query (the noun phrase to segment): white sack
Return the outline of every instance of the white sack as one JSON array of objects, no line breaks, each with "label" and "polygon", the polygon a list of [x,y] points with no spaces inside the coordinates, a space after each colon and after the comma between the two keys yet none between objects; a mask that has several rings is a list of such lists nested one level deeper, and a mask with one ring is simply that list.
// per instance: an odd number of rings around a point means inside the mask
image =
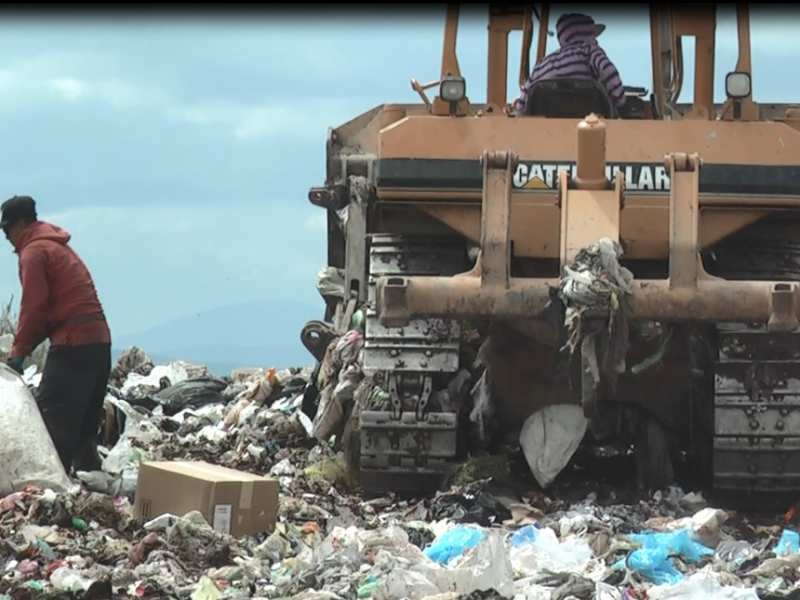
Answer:
[{"label": "white sack", "polygon": [[529,467],[541,488],[547,488],[568,463],[579,446],[587,430],[588,422],[580,405],[553,405],[536,412],[525,421],[520,433],[520,444]]},{"label": "white sack", "polygon": [[0,493],[4,496],[20,490],[28,485],[63,493],[74,487],[67,475],[39,411],[36,401],[21,378],[5,364],[0,363],[0,433]]}]

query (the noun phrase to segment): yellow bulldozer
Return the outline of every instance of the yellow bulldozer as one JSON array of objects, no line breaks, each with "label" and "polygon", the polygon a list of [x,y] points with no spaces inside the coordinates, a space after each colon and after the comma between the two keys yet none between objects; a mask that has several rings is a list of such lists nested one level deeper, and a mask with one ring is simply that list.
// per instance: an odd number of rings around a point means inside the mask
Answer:
[{"label": "yellow bulldozer", "polygon": [[[308,324],[300,336],[320,361],[327,341],[349,329],[354,312],[365,307],[363,369],[384,375],[389,408],[359,407],[358,468],[363,489],[419,492],[439,486],[459,457],[458,433],[485,408],[506,437],[517,437],[533,416],[565,405],[580,414],[557,430],[562,437],[630,440],[641,486],[656,487],[671,483],[681,456],[713,488],[724,490],[792,490],[800,484],[800,347],[798,335],[800,247],[800,109],[792,105],[758,104],[753,99],[749,8],[736,4],[738,59],[724,76],[726,101],[714,104],[717,5],[649,5],[653,88],[626,88],[626,112],[621,115],[598,82],[558,78],[531,86],[524,115],[509,106],[509,33],[522,31],[520,87],[530,72],[535,41],[535,63],[545,57],[551,5],[488,6],[488,78],[485,104],[470,102],[456,55],[459,5],[447,6],[440,80],[430,84],[411,83],[422,103],[381,105],[328,132],[326,185],[310,189],[309,200],[328,212],[328,264],[343,271],[345,295],[328,303],[325,320]],[[468,407],[446,408],[436,394],[481,360],[482,395]],[[684,82],[683,45],[689,37],[696,41],[692,102],[677,102]],[[476,336],[486,340],[478,354],[466,350]]]}]

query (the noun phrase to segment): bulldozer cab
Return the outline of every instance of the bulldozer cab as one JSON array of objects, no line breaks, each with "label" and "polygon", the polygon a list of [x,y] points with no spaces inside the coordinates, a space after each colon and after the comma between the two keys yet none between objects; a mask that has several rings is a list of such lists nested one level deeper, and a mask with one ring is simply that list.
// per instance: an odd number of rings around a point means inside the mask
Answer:
[{"label": "bulldozer cab", "polygon": [[[687,118],[733,120],[757,120],[760,114],[752,100],[750,30],[749,10],[746,4],[736,4],[736,18],[738,57],[725,79],[726,102],[714,105],[715,58],[717,19],[717,4],[667,5],[650,4],[649,21],[652,79],[648,87],[626,86],[626,110],[617,112],[600,82],[569,79],[556,79],[539,82],[529,90],[529,107],[521,117],[580,118],[592,112],[607,118],[671,120]],[[512,115],[508,103],[511,50],[508,37],[514,32],[522,32],[519,78],[520,89],[530,74],[531,67],[546,58],[548,38],[553,36],[550,26],[550,4],[537,5],[490,6],[488,19],[487,103],[479,108],[484,116]],[[412,83],[433,115],[468,115],[471,110],[456,51],[459,16],[459,5],[449,5],[447,11],[440,80],[423,86],[413,79]],[[695,47],[693,98],[691,103],[679,105],[678,100],[685,83],[684,45],[692,40]],[[423,91],[436,85],[440,86],[439,93],[431,103]],[[614,30],[605,32],[605,36],[614,36]]]}]

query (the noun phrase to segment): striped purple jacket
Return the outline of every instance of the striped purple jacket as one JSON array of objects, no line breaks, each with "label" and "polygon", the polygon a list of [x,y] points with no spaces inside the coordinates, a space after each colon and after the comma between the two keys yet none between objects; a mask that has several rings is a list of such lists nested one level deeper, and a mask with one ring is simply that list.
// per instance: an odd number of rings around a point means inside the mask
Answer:
[{"label": "striped purple jacket", "polygon": [[531,86],[538,81],[559,78],[592,79],[598,81],[604,86],[615,105],[619,107],[625,104],[623,85],[617,70],[604,51],[596,42],[594,38],[595,24],[592,18],[578,13],[561,16],[557,24],[557,35],[560,48],[546,57],[534,67],[530,76],[522,88],[520,96],[515,102],[515,108],[518,113],[524,112],[527,101],[527,93]]}]

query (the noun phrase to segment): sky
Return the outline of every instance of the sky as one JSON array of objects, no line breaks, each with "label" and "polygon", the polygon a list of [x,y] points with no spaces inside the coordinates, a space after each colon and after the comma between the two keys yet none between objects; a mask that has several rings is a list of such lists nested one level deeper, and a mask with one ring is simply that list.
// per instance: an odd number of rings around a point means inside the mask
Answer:
[{"label": "sky", "polygon": [[[273,298],[302,301],[323,307],[315,288],[316,274],[325,264],[325,213],[307,201],[308,188],[324,183],[326,128],[339,125],[384,102],[419,102],[408,82],[436,80],[440,66],[444,7],[364,10],[309,7],[207,15],[198,12],[99,16],[87,11],[68,18],[41,12],[35,17],[0,12],[0,201],[15,194],[29,194],[38,201],[40,217],[66,228],[93,274],[114,333],[127,335],[178,317],[222,306]],[[800,102],[800,78],[783,76],[799,47],[800,10],[784,13],[753,8],[754,95],[758,102]],[[652,87],[646,4],[625,9],[596,5],[589,12],[608,26],[600,41],[628,84]],[[459,37],[459,58],[472,102],[485,100],[486,62],[485,6],[465,7]],[[725,73],[735,65],[735,27],[730,6],[725,5],[718,30],[717,71],[718,97]],[[16,258],[7,244],[0,252],[0,292],[19,298]],[[515,95],[521,35],[511,36],[510,102]],[[686,50],[687,78],[692,77],[692,52]],[[687,81],[681,99],[691,96],[691,83]],[[556,15],[576,7],[557,5]]]}]

